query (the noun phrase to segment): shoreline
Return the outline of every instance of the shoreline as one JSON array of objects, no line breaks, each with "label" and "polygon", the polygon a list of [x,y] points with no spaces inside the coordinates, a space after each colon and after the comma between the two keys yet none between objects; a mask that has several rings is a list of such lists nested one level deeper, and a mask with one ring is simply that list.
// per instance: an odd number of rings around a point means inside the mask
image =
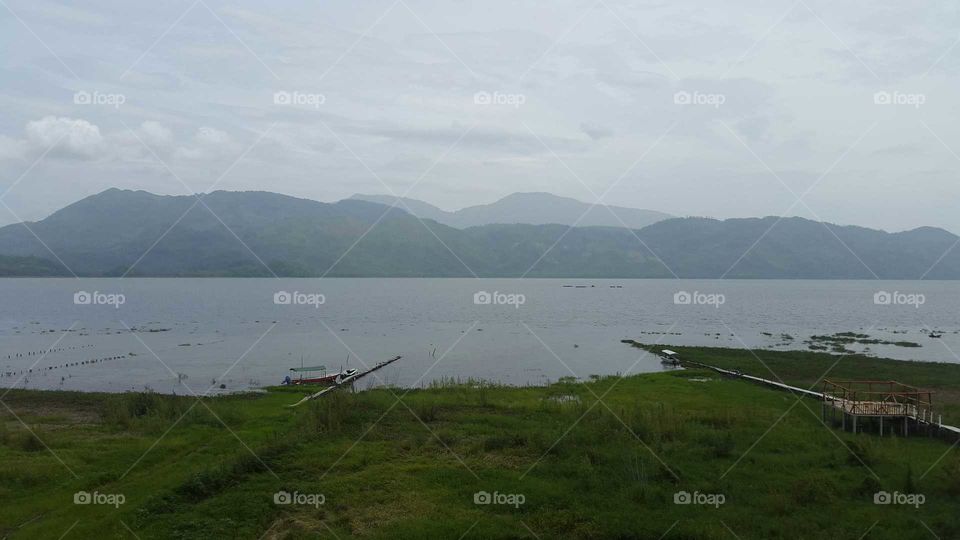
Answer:
[{"label": "shoreline", "polygon": [[[0,534],[11,538],[56,537],[74,523],[79,536],[136,533],[140,538],[199,537],[284,537],[457,538],[472,525],[482,537],[658,537],[668,530],[686,537],[721,537],[732,529],[741,538],[789,537],[801,530],[810,537],[856,537],[881,520],[880,538],[910,537],[914,516],[945,538],[960,527],[954,508],[960,503],[959,463],[942,440],[854,434],[827,427],[818,419],[816,402],[698,368],[634,375],[564,379],[545,386],[504,386],[475,381],[438,383],[423,389],[380,387],[357,392],[337,391],[295,409],[287,407],[311,391],[302,387],[269,387],[263,392],[197,398],[144,393],[115,394],[28,390],[9,391],[0,410],[0,472],[6,480],[0,491]],[[694,361],[705,358],[733,369],[766,364],[788,382],[814,380],[831,365],[839,377],[856,370],[895,371],[903,382],[960,389],[960,366],[812,353],[640,345],[645,348],[670,348]],[[875,505],[874,495],[881,492],[923,493],[926,503],[915,507]],[[74,504],[77,492],[124,497],[117,506]],[[714,494],[716,506],[686,506],[682,494]],[[515,505],[478,504],[484,493],[513,494]],[[277,503],[279,494],[313,494],[315,505]],[[937,402],[957,412],[960,391]],[[779,516],[776,522],[755,520],[756,512]]]},{"label": "shoreline", "polygon": [[[781,358],[801,362],[812,359],[822,359],[857,358],[860,363],[875,361],[881,366],[887,366],[891,369],[907,369],[911,366],[956,366],[960,371],[960,361],[894,358],[848,350],[844,352],[811,349],[809,344],[817,341],[797,339],[785,346],[778,347],[774,344],[761,347],[746,348],[730,344],[706,345],[657,344],[626,338],[619,341],[624,344],[638,343],[638,347],[653,353],[662,348],[692,351],[698,356],[716,351],[721,357],[742,353],[747,357],[753,356],[748,352],[768,354],[775,358]],[[26,388],[19,386],[0,386],[0,392],[19,391],[54,392],[74,392],[96,394],[155,393],[163,395],[188,397],[192,394],[183,387],[173,386],[171,392],[157,385],[148,389],[131,386],[114,390],[89,389]],[[456,383],[467,383],[473,381],[514,388],[544,387],[570,377],[563,374],[554,379],[544,379],[538,382],[526,382],[518,384],[468,375],[458,376],[443,376],[435,380],[443,383],[449,379]],[[195,394],[210,397],[248,393],[258,393],[268,391],[278,384],[267,384],[256,386],[245,386],[234,389],[202,386],[206,391],[199,391]],[[33,373],[26,376],[16,371],[0,374],[0,382],[18,377],[28,379],[47,376],[48,373],[58,373],[52,368],[33,367]],[[888,345],[917,351],[921,355],[925,349],[921,346],[903,346],[892,343]],[[757,376],[770,376],[770,371],[764,365],[752,368],[758,371]],[[416,387],[396,385],[397,389],[427,388],[431,381],[423,381]],[[97,365],[95,361],[71,362],[81,369],[87,365]],[[614,371],[609,373],[597,372],[601,376],[624,376],[624,372]],[[645,332],[643,337],[660,336],[658,332]],[[654,373],[659,371],[646,371],[629,374]],[[586,380],[589,375],[583,375],[576,380]],[[364,386],[364,390],[383,385]],[[774,335],[761,331],[759,335]],[[70,366],[64,365],[56,368],[66,368]],[[956,381],[960,387],[960,379]]]}]

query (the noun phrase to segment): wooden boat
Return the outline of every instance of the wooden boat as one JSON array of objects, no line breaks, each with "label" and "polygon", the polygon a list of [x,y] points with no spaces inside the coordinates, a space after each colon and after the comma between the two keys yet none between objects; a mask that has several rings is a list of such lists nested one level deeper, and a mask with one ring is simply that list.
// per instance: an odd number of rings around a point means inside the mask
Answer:
[{"label": "wooden boat", "polygon": [[676,366],[680,365],[680,361],[679,354],[676,352],[668,349],[664,349],[660,351],[661,363],[664,364]]},{"label": "wooden boat", "polygon": [[362,372],[353,369],[349,369],[339,374],[340,378],[336,380],[328,387],[309,395],[305,396],[299,401],[286,407],[296,407],[306,402],[320,397],[337,389],[350,384],[364,376],[382,368],[402,358],[398,355],[388,360],[377,363],[376,365]]},{"label": "wooden boat", "polygon": [[331,374],[327,374],[326,366],[321,365],[317,366],[313,366],[294,368],[290,368],[290,372],[294,374],[293,378],[289,375],[285,377],[283,384],[290,385],[317,384],[334,384],[342,374],[339,372]]}]

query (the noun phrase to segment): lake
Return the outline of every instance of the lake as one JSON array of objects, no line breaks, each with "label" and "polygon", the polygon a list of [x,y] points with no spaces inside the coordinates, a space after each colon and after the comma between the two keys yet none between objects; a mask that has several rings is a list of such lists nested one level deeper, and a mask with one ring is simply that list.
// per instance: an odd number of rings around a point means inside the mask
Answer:
[{"label": "lake", "polygon": [[177,393],[230,392],[279,383],[293,366],[325,364],[332,372],[347,367],[360,369],[399,354],[403,359],[358,383],[420,386],[441,378],[476,378],[508,384],[542,384],[566,376],[650,372],[664,369],[658,360],[619,342],[626,338],[652,343],[806,350],[810,336],[853,331],[891,342],[914,342],[921,347],[875,344],[850,346],[854,350],[898,359],[960,362],[953,351],[960,351],[960,282],[912,281],[643,280],[504,279],[208,279],[108,278],[100,279],[0,279],[0,387],[104,391],[151,390]]}]

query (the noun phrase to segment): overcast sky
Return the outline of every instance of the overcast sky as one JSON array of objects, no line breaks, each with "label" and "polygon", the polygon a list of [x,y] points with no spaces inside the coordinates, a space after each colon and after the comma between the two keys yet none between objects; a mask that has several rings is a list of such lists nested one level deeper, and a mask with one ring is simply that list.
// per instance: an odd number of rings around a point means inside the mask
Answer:
[{"label": "overcast sky", "polygon": [[475,2],[404,0],[349,2],[90,1],[4,0],[0,4],[0,223],[38,219],[80,198],[113,187],[172,194],[225,190],[266,190],[331,202],[358,192],[406,194],[449,210],[487,202],[517,191],[547,191],[584,200],[719,218],[786,214],[897,231],[930,224],[960,233],[960,122],[956,122],[960,97],[960,19],[956,2],[832,1],[659,1],[579,0]]}]

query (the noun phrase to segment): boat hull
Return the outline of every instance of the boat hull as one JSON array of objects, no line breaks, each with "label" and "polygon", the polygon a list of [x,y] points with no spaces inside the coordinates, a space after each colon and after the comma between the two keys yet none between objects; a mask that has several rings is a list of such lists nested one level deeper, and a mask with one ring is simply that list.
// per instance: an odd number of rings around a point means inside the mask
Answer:
[{"label": "boat hull", "polygon": [[333,384],[336,380],[339,374],[334,374],[321,377],[313,377],[309,378],[295,379],[291,380],[291,385],[319,384]]}]

